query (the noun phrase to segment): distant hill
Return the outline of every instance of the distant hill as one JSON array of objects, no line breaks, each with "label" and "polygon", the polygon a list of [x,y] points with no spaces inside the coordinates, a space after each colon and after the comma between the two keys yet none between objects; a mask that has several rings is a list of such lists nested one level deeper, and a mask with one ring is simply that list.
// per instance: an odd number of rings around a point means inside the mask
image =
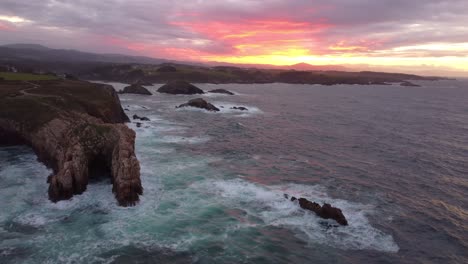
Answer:
[{"label": "distant hill", "polygon": [[42,45],[36,44],[26,44],[20,43],[18,44],[11,44],[0,46],[3,47],[13,49],[21,49],[38,50],[49,50],[51,49]]},{"label": "distant hill", "polygon": [[219,62],[208,62],[207,64],[215,66],[220,66],[237,67],[246,68],[269,69],[294,70],[301,71],[351,71],[353,70],[340,65],[313,65],[305,63],[300,63],[292,65],[280,65],[258,64],[239,64]]},{"label": "distant hill", "polygon": [[343,66],[337,65],[313,65],[306,63],[300,63],[289,66],[286,67],[286,68],[303,71],[344,71],[351,70]]},{"label": "distant hill", "polygon": [[169,62],[169,60],[138,56],[133,56],[117,54],[101,54],[77,51],[78,50],[57,49],[53,49],[37,44],[10,44],[8,45],[0,46],[0,62],[11,61],[25,60],[47,62],[74,62],[78,63],[87,62],[123,63],[161,64],[159,63]]}]

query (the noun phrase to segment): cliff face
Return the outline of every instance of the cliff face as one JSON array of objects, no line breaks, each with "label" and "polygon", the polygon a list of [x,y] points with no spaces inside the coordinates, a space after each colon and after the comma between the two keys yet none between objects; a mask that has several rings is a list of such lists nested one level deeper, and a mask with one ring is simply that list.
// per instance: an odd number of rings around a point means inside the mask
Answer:
[{"label": "cliff face", "polygon": [[94,178],[104,175],[111,177],[114,194],[120,206],[131,206],[136,204],[143,191],[140,180],[140,167],[134,151],[135,133],[122,123],[129,120],[120,105],[119,99],[115,91],[110,86],[79,81],[60,81],[34,82],[0,82],[0,140],[0,144],[28,144],[33,148],[39,159],[52,169],[54,173],[48,177],[49,187],[49,199],[55,202],[60,200],[69,199],[74,195],[83,193],[86,189],[88,182]]}]

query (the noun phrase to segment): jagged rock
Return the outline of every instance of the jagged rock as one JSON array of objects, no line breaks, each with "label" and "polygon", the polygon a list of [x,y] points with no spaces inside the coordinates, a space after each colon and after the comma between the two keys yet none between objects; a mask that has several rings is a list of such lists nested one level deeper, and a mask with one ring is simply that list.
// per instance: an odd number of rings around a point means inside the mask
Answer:
[{"label": "jagged rock", "polygon": [[139,129],[142,125],[142,123],[138,122],[136,122],[136,125]]},{"label": "jagged rock", "polygon": [[236,110],[244,111],[248,111],[249,110],[245,107],[239,106],[241,107],[231,107],[231,109]]},{"label": "jagged rock", "polygon": [[[312,202],[304,198],[301,198],[297,199],[296,197],[292,196],[289,201],[295,202],[297,200],[299,204],[300,207],[306,210],[309,210],[313,212],[318,216],[325,219],[331,219],[335,220],[338,224],[346,226],[348,224],[347,220],[343,214],[341,210],[341,209],[333,207],[329,204],[325,203],[322,207],[318,203]],[[285,194],[284,195],[285,199],[289,199],[289,195]]]},{"label": "jagged rock", "polygon": [[118,93],[125,94],[134,94],[147,95],[151,95],[153,94],[144,87],[138,84],[132,84],[132,85],[125,87],[124,90],[123,90]]},{"label": "jagged rock", "polygon": [[134,114],[132,118],[135,120],[148,121],[150,121],[150,119],[146,117],[141,117],[135,114]]},{"label": "jagged rock", "polygon": [[234,95],[235,94],[227,90],[223,89],[213,89],[215,90],[210,90],[209,93],[217,93],[230,95]]},{"label": "jagged rock", "polygon": [[219,109],[210,103],[201,98],[196,98],[198,99],[193,99],[184,104],[181,105],[176,108],[187,107],[194,107],[208,110],[209,111],[220,111]]},{"label": "jagged rock", "polygon": [[162,93],[175,94],[204,94],[203,90],[202,90],[195,86],[185,81],[171,81],[158,89],[158,92]]},{"label": "jagged rock", "polygon": [[[119,99],[114,89],[110,85],[95,84],[83,81],[61,80],[36,82],[34,84],[21,82],[0,85],[0,143],[11,142],[30,145],[40,160],[53,170],[53,174],[48,177],[49,187],[49,199],[54,202],[69,199],[74,195],[83,193],[86,189],[89,181],[102,172],[106,172],[111,179],[113,186],[112,190],[120,206],[131,206],[136,204],[143,191],[140,179],[140,167],[134,151],[135,132],[121,123],[129,120],[120,105]],[[9,97],[9,93],[20,91],[21,96]]]},{"label": "jagged rock", "polygon": [[415,84],[408,81],[405,81],[401,83],[400,82],[400,86],[411,87],[420,87],[420,85]]},{"label": "jagged rock", "polygon": [[298,199],[300,207],[314,212],[320,217],[326,219],[333,219],[339,223],[341,225],[348,225],[348,223],[346,219],[341,210],[341,209],[333,207],[329,204],[325,204],[321,206],[317,203],[309,201],[308,200],[304,198],[299,198],[301,199]]}]

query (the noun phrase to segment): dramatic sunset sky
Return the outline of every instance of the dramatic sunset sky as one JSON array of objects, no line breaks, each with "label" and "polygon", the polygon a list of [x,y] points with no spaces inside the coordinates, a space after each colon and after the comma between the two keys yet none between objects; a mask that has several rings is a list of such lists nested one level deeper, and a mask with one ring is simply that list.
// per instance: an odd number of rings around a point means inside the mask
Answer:
[{"label": "dramatic sunset sky", "polygon": [[261,0],[146,0],[0,0],[0,44],[19,43],[36,43],[55,48],[66,48],[97,52],[134,54],[185,61],[216,61],[220,62],[288,65],[304,62],[317,65],[329,64],[362,67],[372,65],[389,68],[404,69],[468,71],[468,0]]}]

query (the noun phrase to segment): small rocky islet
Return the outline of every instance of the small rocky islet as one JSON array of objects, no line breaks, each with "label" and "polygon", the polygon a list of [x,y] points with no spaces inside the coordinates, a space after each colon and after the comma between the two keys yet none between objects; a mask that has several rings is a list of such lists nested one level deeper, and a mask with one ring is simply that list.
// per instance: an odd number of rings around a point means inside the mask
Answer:
[{"label": "small rocky islet", "polygon": [[197,99],[192,99],[187,102],[176,107],[177,108],[189,107],[193,107],[208,110],[206,111],[210,111],[217,112],[221,110],[212,104],[210,103],[201,98],[195,98]]},{"label": "small rocky islet", "polygon": [[148,95],[152,95],[152,93],[141,84],[137,83],[131,85],[126,87],[121,91],[119,91],[119,94],[131,94]]}]

